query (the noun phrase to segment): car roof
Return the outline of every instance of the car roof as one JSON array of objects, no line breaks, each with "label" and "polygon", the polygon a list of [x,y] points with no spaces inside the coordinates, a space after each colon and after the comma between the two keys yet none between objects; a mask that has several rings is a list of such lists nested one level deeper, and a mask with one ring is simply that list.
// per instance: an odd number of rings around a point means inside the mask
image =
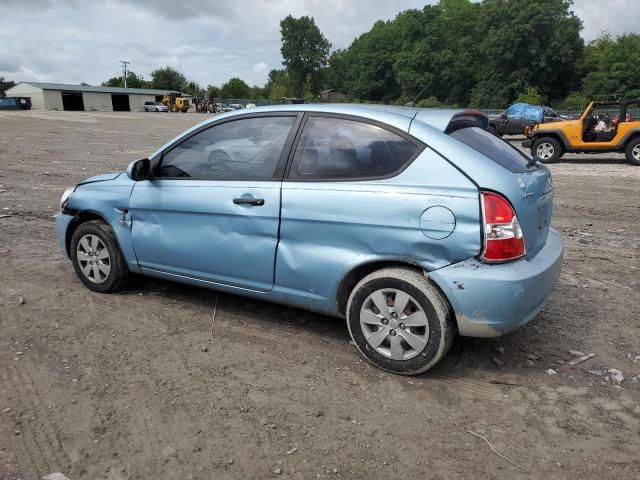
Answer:
[{"label": "car roof", "polygon": [[264,113],[290,112],[294,113],[307,112],[313,112],[342,115],[350,115],[375,121],[398,128],[410,134],[414,122],[427,126],[431,135],[440,135],[452,127],[457,128],[464,126],[485,126],[488,122],[486,115],[476,110],[450,109],[428,109],[388,105],[366,104],[278,104],[280,105],[260,106],[255,108],[235,110],[210,117],[181,133],[154,152],[149,158],[153,158],[162,153],[163,150],[193,132],[209,125],[226,119],[250,117]]},{"label": "car roof", "polygon": [[[391,124],[396,123],[389,120],[394,117],[411,121],[415,119],[440,131],[444,131],[454,116],[465,111],[460,109],[430,109],[392,105],[370,104],[319,104],[289,104],[262,106],[252,109],[251,113],[240,111],[225,113],[225,117],[240,115],[255,114],[261,112],[314,112],[332,114],[352,115]],[[216,121],[223,117],[218,115],[208,121]]]}]

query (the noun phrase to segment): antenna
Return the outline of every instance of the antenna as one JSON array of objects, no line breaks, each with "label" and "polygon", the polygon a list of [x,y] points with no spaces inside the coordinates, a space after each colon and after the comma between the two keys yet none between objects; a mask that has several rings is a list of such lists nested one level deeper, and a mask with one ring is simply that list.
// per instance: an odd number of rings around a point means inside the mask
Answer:
[{"label": "antenna", "polygon": [[127,88],[127,65],[131,63],[130,62],[121,60],[120,62],[123,66],[124,72],[124,88]]},{"label": "antenna", "polygon": [[423,94],[430,86],[432,82],[430,80],[414,98],[412,102],[408,102],[404,105],[410,107],[414,107],[416,106],[416,102],[420,99]]}]

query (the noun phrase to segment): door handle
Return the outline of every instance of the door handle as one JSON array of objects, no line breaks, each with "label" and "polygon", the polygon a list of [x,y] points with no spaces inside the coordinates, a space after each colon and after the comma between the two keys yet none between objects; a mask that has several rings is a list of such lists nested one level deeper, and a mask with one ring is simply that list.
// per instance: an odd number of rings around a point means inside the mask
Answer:
[{"label": "door handle", "polygon": [[265,202],[264,199],[259,198],[247,197],[242,197],[238,198],[233,199],[233,204],[242,205],[263,206]]}]

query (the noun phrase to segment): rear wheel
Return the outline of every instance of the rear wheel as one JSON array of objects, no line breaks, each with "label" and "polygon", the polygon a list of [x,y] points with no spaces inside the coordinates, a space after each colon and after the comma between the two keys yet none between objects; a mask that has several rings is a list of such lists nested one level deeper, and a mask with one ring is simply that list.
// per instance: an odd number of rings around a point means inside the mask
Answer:
[{"label": "rear wheel", "polygon": [[629,142],[626,147],[625,151],[628,162],[633,165],[640,166],[640,137],[637,137]]},{"label": "rear wheel", "polygon": [[81,224],[72,234],[70,249],[72,264],[77,275],[84,285],[91,290],[102,293],[110,293],[120,291],[125,287],[129,272],[124,258],[121,253],[114,233],[110,226],[101,221],[95,220]]},{"label": "rear wheel", "polygon": [[559,159],[562,155],[562,148],[559,141],[551,137],[543,137],[534,141],[534,142],[531,148],[531,155],[539,158],[542,163],[550,163]]},{"label": "rear wheel", "polygon": [[431,284],[423,274],[409,269],[399,268],[386,268],[370,274],[358,283],[352,291],[347,306],[347,322],[350,334],[358,349],[368,361],[380,368],[397,374],[408,375],[418,374],[431,368],[445,355],[452,343],[455,333],[455,329],[446,300],[436,287]]}]

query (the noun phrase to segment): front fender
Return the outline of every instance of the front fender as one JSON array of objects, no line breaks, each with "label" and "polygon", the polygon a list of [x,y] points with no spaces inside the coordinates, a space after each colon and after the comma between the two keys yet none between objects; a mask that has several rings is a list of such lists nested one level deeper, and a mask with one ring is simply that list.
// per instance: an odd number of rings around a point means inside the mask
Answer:
[{"label": "front fender", "polygon": [[[114,232],[122,253],[129,268],[133,272],[140,272],[131,239],[131,217],[128,212],[130,196],[135,183],[124,174],[113,180],[80,185],[67,201],[65,211],[72,214],[79,220],[83,214],[91,214],[101,218],[110,225]],[[69,227],[78,224],[69,222]]]}]

